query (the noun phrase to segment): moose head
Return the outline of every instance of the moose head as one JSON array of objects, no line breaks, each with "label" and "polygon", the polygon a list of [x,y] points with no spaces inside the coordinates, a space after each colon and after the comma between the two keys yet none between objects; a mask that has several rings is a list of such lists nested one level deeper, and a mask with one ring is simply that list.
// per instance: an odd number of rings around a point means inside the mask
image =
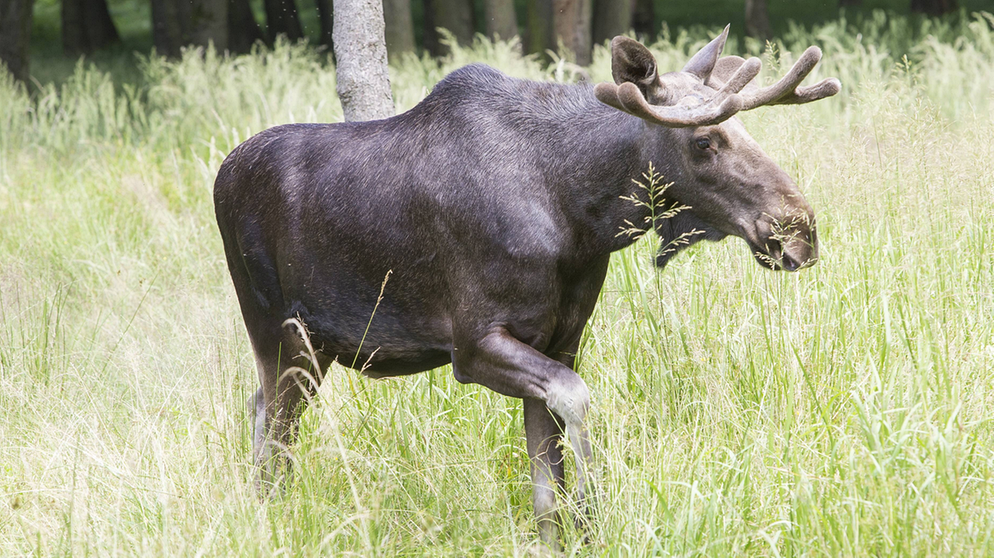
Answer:
[{"label": "moose head", "polygon": [[807,49],[783,78],[771,86],[759,87],[751,83],[762,67],[757,57],[746,60],[737,56],[719,57],[728,36],[728,26],[723,33],[694,55],[681,71],[659,74],[655,59],[646,47],[631,39],[618,36],[611,42],[614,84],[602,83],[595,87],[595,96],[602,102],[646,121],[663,176],[674,184],[665,191],[665,201],[690,207],[670,218],[656,220],[655,228],[662,240],[656,263],[662,268],[677,250],[668,245],[680,237],[688,244],[701,240],[718,240],[730,234],[745,239],[757,261],[771,269],[792,271],[814,264],[818,254],[814,215],[794,181],[762,150],[735,116],[738,112],[766,105],[806,103],[837,94],[841,83],[833,77],[807,87],[798,86],[821,59],[821,50],[814,46]]}]

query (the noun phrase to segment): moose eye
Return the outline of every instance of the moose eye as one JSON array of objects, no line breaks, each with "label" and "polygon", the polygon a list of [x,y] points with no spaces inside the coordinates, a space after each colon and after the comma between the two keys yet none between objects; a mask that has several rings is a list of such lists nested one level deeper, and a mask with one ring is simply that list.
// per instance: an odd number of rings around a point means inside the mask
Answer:
[{"label": "moose eye", "polygon": [[705,137],[700,138],[696,139],[696,146],[701,149],[704,150],[708,149],[711,145],[709,138]]}]

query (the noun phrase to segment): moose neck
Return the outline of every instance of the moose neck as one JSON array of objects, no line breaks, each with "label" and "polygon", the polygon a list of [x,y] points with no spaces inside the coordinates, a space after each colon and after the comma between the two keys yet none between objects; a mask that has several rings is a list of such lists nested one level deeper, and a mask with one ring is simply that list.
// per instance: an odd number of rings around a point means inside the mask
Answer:
[{"label": "moose neck", "polygon": [[584,96],[583,101],[575,104],[568,120],[546,132],[549,147],[555,150],[547,174],[576,238],[581,239],[584,251],[592,255],[619,250],[631,244],[652,227],[649,183],[643,175],[649,172],[650,163],[657,173],[665,173],[674,166],[670,161],[659,158],[669,151],[659,144],[665,137],[656,126],[650,125],[640,119],[602,104],[594,98],[590,88],[578,87]]}]

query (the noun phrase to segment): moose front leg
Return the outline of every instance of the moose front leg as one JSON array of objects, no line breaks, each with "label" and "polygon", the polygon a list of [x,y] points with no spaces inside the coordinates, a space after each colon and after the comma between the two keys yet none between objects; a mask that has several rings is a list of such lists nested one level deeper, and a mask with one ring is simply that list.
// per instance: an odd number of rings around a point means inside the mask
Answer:
[{"label": "moose front leg", "polygon": [[544,355],[532,347],[516,339],[506,329],[498,328],[474,343],[458,343],[453,353],[453,369],[456,380],[477,383],[504,395],[525,399],[525,418],[529,453],[532,463],[534,492],[533,497],[541,539],[553,548],[559,547],[555,490],[562,482],[562,452],[549,446],[561,436],[562,429],[555,417],[562,419],[575,457],[578,505],[589,513],[588,493],[592,493],[588,472],[593,460],[588,434],[584,422],[589,405],[589,392],[583,380],[569,367]]},{"label": "moose front leg", "polygon": [[559,543],[558,530],[560,518],[558,511],[557,493],[564,492],[565,485],[563,455],[559,444],[563,433],[563,426],[560,420],[551,412],[543,401],[536,399],[524,399],[524,422],[532,481],[532,500],[541,540],[552,548],[558,550]]}]

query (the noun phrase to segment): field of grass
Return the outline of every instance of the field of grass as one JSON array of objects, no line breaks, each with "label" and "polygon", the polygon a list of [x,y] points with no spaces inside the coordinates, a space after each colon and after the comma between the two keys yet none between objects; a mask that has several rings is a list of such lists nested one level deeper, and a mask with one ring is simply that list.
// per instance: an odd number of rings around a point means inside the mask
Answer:
[{"label": "field of grass", "polygon": [[[651,264],[656,242],[650,236],[615,257],[597,310],[586,334],[579,367],[593,394],[591,421],[602,504],[587,546],[573,535],[568,555],[954,556],[994,554],[994,175],[994,17],[986,13],[928,34],[897,20],[865,24],[859,35],[839,23],[792,31],[766,56],[768,79],[811,42],[827,53],[817,73],[843,80],[840,96],[804,107],[760,109],[741,117],[756,139],[799,184],[819,217],[822,262],[798,274],[774,273],[757,266],[740,239],[694,247],[658,274]],[[81,64],[71,78],[28,96],[8,78],[0,78],[0,555],[164,556],[311,555],[411,556],[528,555],[537,549],[519,401],[455,382],[447,368],[404,379],[372,382],[340,367],[332,370],[293,450],[296,472],[282,497],[260,503],[253,490],[246,398],[255,388],[254,364],[224,262],[211,204],[212,179],[224,155],[251,134],[280,123],[341,120],[332,66],[307,48],[280,44],[275,50],[232,59],[191,53],[182,60],[143,59],[141,85],[115,85],[107,74]],[[485,61],[517,77],[569,80],[570,74],[517,55],[508,45],[481,43],[439,63],[411,58],[392,72],[398,110],[410,109],[444,74],[470,61]],[[677,69],[706,37],[674,33],[652,46],[663,68]],[[601,49],[590,71],[595,81],[610,79],[609,56]],[[760,45],[737,43],[728,52],[763,54]]]}]

